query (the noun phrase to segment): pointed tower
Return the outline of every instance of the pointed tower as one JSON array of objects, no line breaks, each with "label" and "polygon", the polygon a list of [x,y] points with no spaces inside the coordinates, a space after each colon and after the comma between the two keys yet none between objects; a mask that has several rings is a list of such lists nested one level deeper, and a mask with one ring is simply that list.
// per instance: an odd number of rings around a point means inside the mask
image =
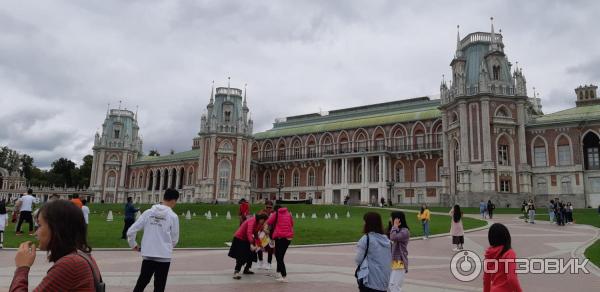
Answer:
[{"label": "pointed tower", "polygon": [[94,201],[104,200],[106,202],[124,202],[126,190],[126,178],[127,166],[137,160],[142,155],[142,141],[139,135],[139,127],[137,123],[137,114],[125,109],[108,109],[102,128],[102,133],[96,133],[94,141],[93,152],[93,160],[92,171],[90,181],[90,189],[94,195]]},{"label": "pointed tower", "polygon": [[236,201],[243,197],[248,197],[250,193],[249,183],[250,177],[250,148],[252,140],[252,121],[249,117],[249,109],[247,105],[247,92],[231,86],[229,77],[227,87],[219,87],[211,89],[211,94],[207,110],[207,114],[202,116],[200,130],[198,136],[194,139],[193,148],[200,149],[201,156],[199,160],[199,172],[196,192],[200,194],[200,199],[205,202],[224,201]]},{"label": "pointed tower", "polygon": [[482,199],[487,200],[493,196],[503,197],[506,193],[518,194],[531,192],[531,171],[527,163],[525,135],[525,124],[531,112],[531,102],[527,96],[525,79],[520,68],[512,72],[510,63],[505,54],[502,34],[495,32],[493,18],[491,18],[490,32],[472,32],[461,40],[458,33],[457,48],[450,66],[452,70],[452,84],[447,91],[443,83],[440,88],[442,119],[444,131],[444,150],[444,171],[448,179],[443,182],[448,193],[446,197],[449,203],[459,203],[463,205],[475,205]]}]

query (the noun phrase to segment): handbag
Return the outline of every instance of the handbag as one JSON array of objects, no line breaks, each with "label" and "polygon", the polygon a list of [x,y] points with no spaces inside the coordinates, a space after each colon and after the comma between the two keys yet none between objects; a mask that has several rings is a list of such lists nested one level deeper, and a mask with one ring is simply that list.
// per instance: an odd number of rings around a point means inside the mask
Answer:
[{"label": "handbag", "polygon": [[366,248],[363,259],[361,261],[357,267],[354,274],[355,278],[358,279],[358,271],[359,271],[362,264],[366,258],[368,253],[369,245],[369,238],[368,234],[366,234],[367,238],[367,243]]},{"label": "handbag", "polygon": [[[78,250],[77,252],[80,256],[86,260],[91,269],[94,281],[95,291],[98,292],[105,292],[105,284],[102,280],[102,278],[100,272],[95,269],[90,259],[87,254]],[[96,276],[96,271],[97,271],[100,278],[98,279],[97,274]]]}]

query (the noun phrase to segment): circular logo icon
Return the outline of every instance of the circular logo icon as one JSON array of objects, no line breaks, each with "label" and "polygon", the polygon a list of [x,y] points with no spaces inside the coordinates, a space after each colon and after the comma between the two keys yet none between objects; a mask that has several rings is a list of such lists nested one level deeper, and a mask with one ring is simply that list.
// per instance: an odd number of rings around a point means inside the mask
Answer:
[{"label": "circular logo icon", "polygon": [[482,263],[480,257],[472,251],[466,250],[465,251],[461,251],[455,254],[452,259],[450,268],[451,272],[456,279],[463,282],[468,282],[472,281],[478,277],[482,270]]}]

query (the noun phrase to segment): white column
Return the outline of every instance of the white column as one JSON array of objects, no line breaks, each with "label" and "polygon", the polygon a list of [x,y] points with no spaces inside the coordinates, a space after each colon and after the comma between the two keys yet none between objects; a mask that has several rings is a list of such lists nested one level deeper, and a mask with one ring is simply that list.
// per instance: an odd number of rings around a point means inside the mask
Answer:
[{"label": "white column", "polygon": [[518,140],[517,142],[519,146],[519,163],[521,164],[525,164],[527,163],[526,156],[526,152],[525,125],[525,115],[523,102],[519,102],[517,106],[518,124],[519,125],[518,132]]},{"label": "white column", "polygon": [[105,160],[105,151],[103,150],[101,150],[98,162],[98,167],[96,181],[96,185],[99,186],[104,185],[103,176],[103,168]]},{"label": "white column", "polygon": [[460,148],[461,157],[461,162],[466,163],[469,161],[469,154],[468,147],[469,143],[467,117],[467,109],[466,104],[464,101],[459,104],[459,111],[460,133],[460,139],[461,143]]},{"label": "white column", "polygon": [[120,180],[119,185],[121,188],[125,187],[126,175],[127,157],[127,152],[123,150],[122,155],[121,165],[120,172]]},{"label": "white column", "polygon": [[482,99],[482,115],[483,145],[483,152],[484,162],[492,162],[491,149],[491,137],[489,107],[489,102],[487,98]]},{"label": "white column", "polygon": [[[175,188],[177,189],[181,189],[180,182],[181,173],[180,168],[177,168],[176,171],[176,177]],[[200,169],[199,171],[201,171]]]},{"label": "white column", "polygon": [[216,139],[215,135],[211,135],[210,140],[210,145],[208,153],[207,152],[208,158],[208,162],[209,166],[208,171],[209,172],[207,176],[209,178],[213,178],[214,171],[214,167],[215,149]]},{"label": "white column", "polygon": [[[199,140],[199,152],[200,154],[198,163],[197,178],[197,182],[201,181],[204,177],[204,170],[205,168],[204,163],[204,159],[206,155],[205,150],[205,139],[206,138],[202,137]],[[176,183],[179,184],[180,169],[177,169],[178,178]]]},{"label": "white column", "polygon": [[236,153],[235,168],[236,166],[235,175],[235,180],[239,180],[240,179],[242,163],[242,142],[241,137],[238,136],[237,138],[236,147]]}]

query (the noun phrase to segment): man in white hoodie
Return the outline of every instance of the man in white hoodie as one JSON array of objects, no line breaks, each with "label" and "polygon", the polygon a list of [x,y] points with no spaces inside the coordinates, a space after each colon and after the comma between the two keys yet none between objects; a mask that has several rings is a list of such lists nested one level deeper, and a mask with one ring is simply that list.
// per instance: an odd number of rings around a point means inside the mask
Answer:
[{"label": "man in white hoodie", "polygon": [[136,235],[138,231],[144,230],[141,247],[141,252],[143,259],[140,275],[133,292],[143,291],[154,274],[154,291],[164,291],[166,284],[169,269],[172,256],[172,251],[178,242],[179,236],[179,223],[177,215],[171,210],[176,204],[179,197],[179,192],[173,189],[167,189],[164,194],[163,200],[162,204],[156,204],[150,209],[145,211],[132,226],[128,229],[127,234],[128,242],[131,248],[136,251],[140,251],[140,248],[136,241]]}]

